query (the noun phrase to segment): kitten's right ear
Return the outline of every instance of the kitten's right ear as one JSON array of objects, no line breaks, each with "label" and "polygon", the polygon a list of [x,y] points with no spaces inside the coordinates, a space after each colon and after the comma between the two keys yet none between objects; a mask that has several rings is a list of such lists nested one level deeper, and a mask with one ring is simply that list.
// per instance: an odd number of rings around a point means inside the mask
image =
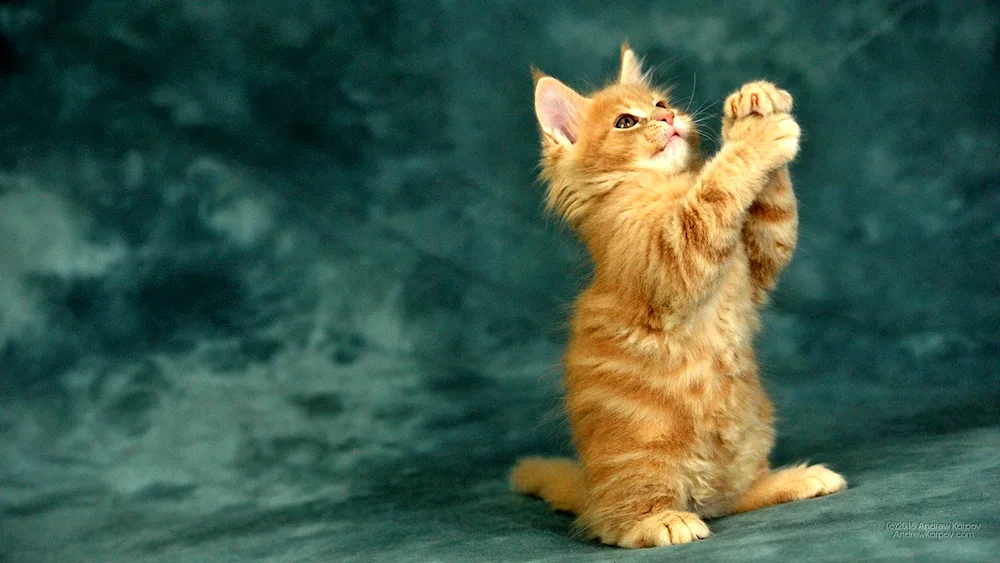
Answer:
[{"label": "kitten's right ear", "polygon": [[621,45],[620,60],[619,82],[625,84],[639,84],[643,85],[647,84],[647,74],[643,71],[641,61],[635,54],[627,41]]},{"label": "kitten's right ear", "polygon": [[532,70],[535,75],[535,109],[537,118],[546,142],[564,146],[570,146],[576,142],[583,113],[587,99],[554,78],[543,75],[535,69]]},{"label": "kitten's right ear", "polygon": [[540,80],[546,76],[542,71],[535,66],[531,64],[530,68],[533,80],[533,85],[536,86]]}]

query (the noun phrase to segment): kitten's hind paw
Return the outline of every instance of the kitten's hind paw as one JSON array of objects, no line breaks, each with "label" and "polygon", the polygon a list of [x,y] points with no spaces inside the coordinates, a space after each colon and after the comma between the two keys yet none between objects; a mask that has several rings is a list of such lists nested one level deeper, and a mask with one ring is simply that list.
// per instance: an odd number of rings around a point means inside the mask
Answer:
[{"label": "kitten's hind paw", "polygon": [[644,519],[637,523],[630,529],[615,543],[621,547],[632,548],[658,547],[692,542],[710,536],[710,530],[701,518],[695,514],[687,512],[667,511]]},{"label": "kitten's hind paw", "polygon": [[847,483],[844,477],[821,464],[806,466],[802,474],[804,482],[800,490],[800,498],[812,498],[826,495],[842,491],[847,488]]},{"label": "kitten's hind paw", "polygon": [[821,464],[816,465],[801,465],[778,470],[763,477],[751,487],[734,508],[733,513],[744,512],[771,505],[819,497],[842,491],[848,487],[844,477]]}]

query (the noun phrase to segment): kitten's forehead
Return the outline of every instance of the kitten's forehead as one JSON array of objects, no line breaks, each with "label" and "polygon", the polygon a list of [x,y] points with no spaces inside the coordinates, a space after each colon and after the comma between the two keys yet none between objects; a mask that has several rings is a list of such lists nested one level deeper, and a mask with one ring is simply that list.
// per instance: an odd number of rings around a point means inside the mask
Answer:
[{"label": "kitten's forehead", "polygon": [[667,101],[666,93],[640,85],[628,84],[614,84],[592,95],[593,109],[601,113],[614,112],[631,109],[647,108],[659,100]]}]

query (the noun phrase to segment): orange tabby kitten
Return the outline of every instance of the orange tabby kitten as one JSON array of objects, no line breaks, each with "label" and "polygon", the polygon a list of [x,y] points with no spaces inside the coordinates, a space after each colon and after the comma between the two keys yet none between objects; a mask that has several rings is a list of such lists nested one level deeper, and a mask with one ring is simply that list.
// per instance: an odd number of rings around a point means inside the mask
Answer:
[{"label": "orange tabby kitten", "polygon": [[625,45],[617,82],[587,97],[536,71],[535,108],[542,135],[542,176],[548,183],[548,206],[571,225],[586,244],[596,265],[593,280],[577,301],[565,363],[566,406],[580,460],[531,458],[521,460],[511,475],[515,490],[545,499],[556,509],[576,513],[582,530],[605,543],[634,548],[690,542],[710,535],[703,519],[841,491],[847,486],[843,477],[819,464],[770,470],[767,457],[774,441],[772,407],[759,381],[752,341],[760,326],[759,309],[790,259],[797,239],[797,209],[787,167],[798,151],[800,130],[791,114],[792,96],[767,82],[748,83],[725,101],[721,149],[712,159],[702,162],[694,119],[670,103],[667,94],[651,86],[633,52]]}]

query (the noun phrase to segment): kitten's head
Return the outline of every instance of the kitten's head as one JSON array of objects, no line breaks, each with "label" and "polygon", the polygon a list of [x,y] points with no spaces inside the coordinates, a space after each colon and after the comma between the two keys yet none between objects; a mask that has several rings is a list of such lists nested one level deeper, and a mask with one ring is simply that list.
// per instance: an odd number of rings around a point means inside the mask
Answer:
[{"label": "kitten's head", "polygon": [[535,109],[542,136],[542,175],[549,183],[549,207],[573,223],[584,214],[597,196],[627,183],[630,175],[652,173],[668,176],[686,171],[700,161],[697,131],[692,117],[673,105],[666,92],[653,86],[634,53],[627,44],[622,47],[620,72],[617,81],[588,96],[582,96],[556,79],[535,71]]}]

